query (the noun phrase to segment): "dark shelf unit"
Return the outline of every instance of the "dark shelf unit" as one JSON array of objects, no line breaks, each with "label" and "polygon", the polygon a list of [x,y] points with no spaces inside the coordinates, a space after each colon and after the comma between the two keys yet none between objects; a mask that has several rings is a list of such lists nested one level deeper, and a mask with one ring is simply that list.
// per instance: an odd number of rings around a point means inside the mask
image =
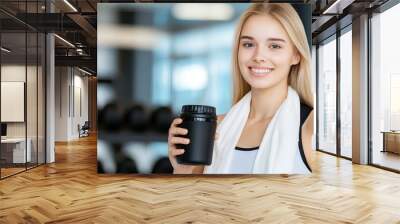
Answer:
[{"label": "dark shelf unit", "polygon": [[153,142],[167,142],[168,140],[168,134],[166,133],[161,133],[150,131],[143,132],[139,133],[140,132],[134,132],[125,130],[116,132],[112,132],[104,130],[101,130],[98,134],[98,139],[106,141],[110,143],[116,143],[137,142],[142,142],[146,143]]}]

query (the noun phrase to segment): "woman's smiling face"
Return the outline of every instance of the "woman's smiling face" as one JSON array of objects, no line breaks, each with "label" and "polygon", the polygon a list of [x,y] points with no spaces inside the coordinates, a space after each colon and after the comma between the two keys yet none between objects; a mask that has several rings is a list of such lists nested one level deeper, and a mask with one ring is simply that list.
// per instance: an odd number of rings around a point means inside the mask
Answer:
[{"label": "woman's smiling face", "polygon": [[269,15],[251,15],[243,25],[239,41],[238,60],[240,71],[243,77],[250,86],[257,89],[262,88],[269,88],[287,81],[288,76],[291,66],[299,63],[300,58],[288,35],[279,22]]}]

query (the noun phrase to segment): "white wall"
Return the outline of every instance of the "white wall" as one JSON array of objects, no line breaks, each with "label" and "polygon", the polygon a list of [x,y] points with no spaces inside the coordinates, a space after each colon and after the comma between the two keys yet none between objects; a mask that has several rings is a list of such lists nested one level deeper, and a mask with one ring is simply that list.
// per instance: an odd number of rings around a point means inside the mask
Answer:
[{"label": "white wall", "polygon": [[[26,85],[26,107],[24,102],[20,112],[25,113],[26,111],[26,119],[22,122],[7,122],[7,137],[12,138],[23,138],[27,135],[31,149],[32,161],[36,163],[36,158],[39,158],[39,164],[44,162],[45,145],[44,138],[45,133],[44,128],[45,123],[44,116],[44,94],[45,90],[43,88],[44,86],[42,68],[41,66],[27,66],[19,64],[4,64],[1,68],[1,81],[18,82],[24,82]],[[2,112],[14,113],[11,111],[6,110],[14,110],[9,107],[1,107]],[[38,152],[40,156],[36,156]],[[2,98],[7,96],[2,95]]]},{"label": "white wall", "polygon": [[[25,78],[27,70],[28,74],[29,84],[30,87],[34,86],[34,88],[27,88],[27,103],[30,107],[27,112],[28,128],[28,136],[35,131],[36,136],[36,121],[37,117],[36,113],[31,112],[36,110],[37,103],[36,100],[36,80],[32,80],[30,77],[33,73],[36,77],[36,67],[32,66],[18,65],[1,65],[1,81],[11,81],[26,82]],[[25,130],[26,122],[7,122],[7,137],[25,137]],[[1,110],[7,110],[7,108],[1,108]]]},{"label": "white wall", "polygon": [[[70,67],[56,67],[56,89],[55,100],[56,114],[55,112],[56,120],[56,130],[55,141],[68,141],[79,138],[78,128],[78,124],[83,125],[88,119],[88,78],[81,72],[78,69]],[[80,113],[79,106],[81,105],[82,114]],[[78,103],[80,99],[82,103]]]},{"label": "white wall", "polygon": [[[25,69],[26,69],[24,64],[24,66],[20,65],[2,65],[1,68],[1,80],[4,81],[20,81],[25,82],[25,76],[26,72]],[[10,137],[25,137],[25,123],[23,122],[10,122],[12,123],[7,123],[7,136]],[[1,110],[6,110],[6,108],[1,108]]]},{"label": "white wall", "polygon": [[68,74],[69,69],[66,67],[56,67],[55,70],[55,141],[68,141],[68,115],[69,117],[68,108],[69,107],[68,102],[69,98],[68,93],[69,78]]}]

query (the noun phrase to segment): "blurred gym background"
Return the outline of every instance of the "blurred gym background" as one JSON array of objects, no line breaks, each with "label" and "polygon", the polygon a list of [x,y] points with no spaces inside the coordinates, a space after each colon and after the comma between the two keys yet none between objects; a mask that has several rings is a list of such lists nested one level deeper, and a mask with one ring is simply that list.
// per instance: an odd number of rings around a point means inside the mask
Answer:
[{"label": "blurred gym background", "polygon": [[248,3],[233,4],[225,3],[197,4],[169,3],[147,4],[111,3],[100,3],[98,7],[98,93],[97,99],[99,127],[98,136],[98,173],[173,173],[168,158],[167,133],[170,123],[174,117],[178,116],[182,105],[187,104],[203,104],[215,106],[218,114],[225,113],[231,105],[232,90],[230,66],[235,22],[242,12],[248,7]]},{"label": "blurred gym background", "polygon": [[[172,173],[172,167],[168,159],[167,133],[171,121],[179,115],[182,104],[202,104],[217,107],[217,114],[227,113],[231,105],[232,92],[231,57],[235,27],[240,16],[250,3],[141,3],[99,3],[97,21],[98,42],[97,61],[98,83],[97,87],[98,129],[98,173]],[[311,7],[307,4],[293,4],[303,20],[311,47]]]}]

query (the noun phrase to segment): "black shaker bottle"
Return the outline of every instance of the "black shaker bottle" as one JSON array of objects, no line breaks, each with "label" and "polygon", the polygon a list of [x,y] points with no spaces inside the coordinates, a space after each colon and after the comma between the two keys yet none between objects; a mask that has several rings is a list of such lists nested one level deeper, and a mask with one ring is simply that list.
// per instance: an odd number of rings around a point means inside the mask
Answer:
[{"label": "black shaker bottle", "polygon": [[212,161],[213,148],[217,122],[216,110],[215,107],[200,105],[183,105],[181,111],[180,118],[184,121],[178,126],[188,130],[188,134],[180,137],[189,138],[191,143],[184,145],[186,144],[178,144],[176,148],[185,149],[184,153],[176,157],[179,164],[192,165],[210,165]]}]

